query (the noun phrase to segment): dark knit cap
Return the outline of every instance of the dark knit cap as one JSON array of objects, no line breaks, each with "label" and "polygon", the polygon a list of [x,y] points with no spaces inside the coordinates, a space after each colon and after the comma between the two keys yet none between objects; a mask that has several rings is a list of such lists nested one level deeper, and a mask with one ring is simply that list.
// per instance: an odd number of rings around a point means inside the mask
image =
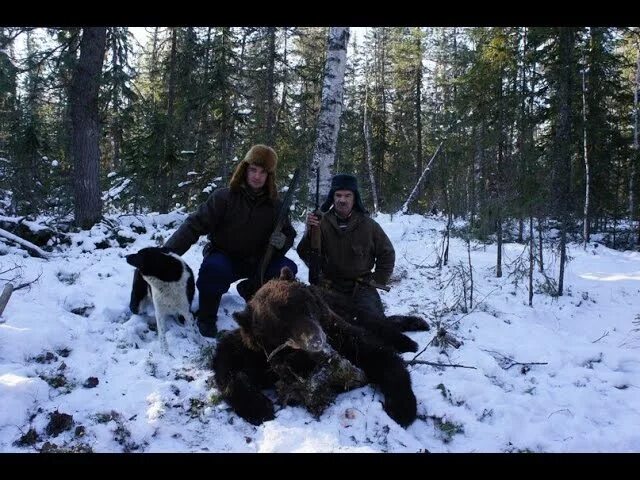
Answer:
[{"label": "dark knit cap", "polygon": [[332,179],[330,190],[325,201],[321,207],[321,211],[326,212],[329,210],[334,201],[334,195],[337,190],[351,190],[354,194],[354,209],[366,214],[366,211],[362,203],[358,189],[357,180],[355,176],[348,174],[336,174]]}]

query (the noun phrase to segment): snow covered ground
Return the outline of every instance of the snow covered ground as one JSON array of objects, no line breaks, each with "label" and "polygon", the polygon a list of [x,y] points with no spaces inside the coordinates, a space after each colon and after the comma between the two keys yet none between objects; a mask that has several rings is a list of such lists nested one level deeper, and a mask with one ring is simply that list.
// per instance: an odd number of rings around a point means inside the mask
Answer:
[{"label": "snow covered ground", "polygon": [[[119,239],[130,242],[122,249],[104,224],[72,236],[74,244],[47,261],[30,257],[16,247],[1,246],[0,271],[3,280],[20,271],[23,283],[41,276],[31,287],[14,292],[0,320],[0,452],[70,451],[121,452],[640,452],[640,253],[613,251],[601,245],[570,245],[564,296],[555,298],[538,291],[529,308],[526,277],[515,283],[514,262],[524,251],[524,245],[504,244],[504,277],[495,279],[496,246],[472,243],[474,291],[472,308],[465,313],[460,273],[468,267],[466,245],[461,238],[452,238],[448,267],[435,268],[444,220],[413,215],[376,216],[394,244],[397,257],[391,292],[380,292],[388,314],[418,313],[463,343],[459,348],[433,346],[436,329],[408,334],[420,344],[418,360],[473,368],[417,364],[409,366],[420,417],[405,431],[382,410],[380,393],[370,386],[341,394],[317,421],[302,407],[281,407],[275,419],[255,428],[235,415],[220,398],[205,360],[215,347],[215,341],[201,337],[194,326],[169,325],[167,339],[173,358],[160,355],[156,332],[149,329],[149,316],[131,315],[128,306],[133,269],[124,260],[125,254],[162,242],[175,230],[184,215],[176,214],[110,217],[119,224]],[[222,300],[218,325],[222,330],[236,328],[231,313],[245,304],[233,286]],[[197,275],[205,237],[184,256]],[[558,277],[551,250],[545,250],[545,268],[552,277]],[[292,249],[288,254],[299,266],[299,277],[305,279],[308,271]],[[296,245],[305,227],[298,222]],[[536,283],[541,286],[544,278],[536,270]],[[408,361],[417,354],[403,354]]]}]

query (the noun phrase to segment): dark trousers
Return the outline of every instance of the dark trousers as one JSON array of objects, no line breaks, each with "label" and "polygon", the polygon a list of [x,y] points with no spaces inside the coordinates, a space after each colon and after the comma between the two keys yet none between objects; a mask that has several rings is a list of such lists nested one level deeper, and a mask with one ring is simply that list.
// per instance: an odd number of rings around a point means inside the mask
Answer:
[{"label": "dark trousers", "polygon": [[356,308],[360,311],[366,312],[373,317],[385,317],[384,309],[379,295],[376,289],[368,286],[357,285],[353,294],[352,298]]},{"label": "dark trousers", "polygon": [[384,308],[379,295],[376,289],[372,287],[351,282],[352,286],[348,285],[350,282],[333,282],[329,281],[322,286],[341,298],[341,303],[349,306],[349,310],[353,309],[361,314],[374,318],[385,318]]},{"label": "dark trousers", "polygon": [[[241,260],[235,260],[219,252],[215,252],[205,257],[200,267],[197,282],[197,286],[200,297],[207,296],[213,297],[220,296],[229,290],[231,283],[243,278],[247,278],[257,274],[258,266]],[[265,282],[271,279],[279,277],[281,269],[286,266],[290,268],[294,275],[297,273],[297,267],[295,263],[287,257],[281,256],[273,257],[267,268],[264,277]]]}]

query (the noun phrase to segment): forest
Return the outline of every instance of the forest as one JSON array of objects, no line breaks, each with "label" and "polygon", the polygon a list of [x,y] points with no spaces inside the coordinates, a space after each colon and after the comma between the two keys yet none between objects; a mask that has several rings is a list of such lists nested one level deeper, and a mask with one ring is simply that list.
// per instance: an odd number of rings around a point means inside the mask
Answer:
[{"label": "forest", "polygon": [[[640,27],[302,27],[298,26],[64,27],[0,26],[0,405],[0,452],[435,452],[639,452],[640,372],[640,207],[638,126],[640,82]],[[298,244],[305,234],[307,213],[328,196],[330,178],[337,173],[355,174],[364,205],[396,249],[393,272],[379,293],[386,314],[423,316],[431,329],[407,333],[420,350],[402,353],[416,399],[416,419],[404,429],[384,409],[384,392],[374,383],[337,394],[321,415],[282,400],[273,419],[256,426],[242,420],[226,401],[211,369],[222,337],[239,327],[236,314],[247,306],[237,283],[219,298],[219,337],[204,336],[195,323],[167,322],[169,355],[162,354],[155,317],[131,307],[132,273],[127,254],[165,243],[192,212],[228,181],[251,147],[258,144],[270,145],[277,153],[276,184],[282,198],[294,198],[288,211]],[[202,262],[203,237],[180,256],[195,273]],[[287,252],[302,283],[314,276],[294,247]]]},{"label": "forest", "polygon": [[[640,59],[640,28],[628,27],[370,27],[349,36],[337,140],[329,172],[355,173],[363,186],[364,202],[371,212],[437,214],[465,220],[469,237],[500,244],[504,241],[534,242],[534,232],[555,232],[562,252],[567,241],[587,242],[592,234],[601,233],[607,245],[621,250],[638,247],[638,98]],[[0,212],[8,218],[0,226],[21,237],[15,217],[32,220],[45,215],[50,229],[90,228],[107,213],[190,212],[217,186],[226,185],[238,159],[255,143],[271,144],[279,154],[279,188],[296,167],[308,179],[297,193],[294,214],[301,218],[313,202],[313,164],[327,53],[329,27],[148,27],[141,43],[127,27],[57,28],[0,27]]]}]

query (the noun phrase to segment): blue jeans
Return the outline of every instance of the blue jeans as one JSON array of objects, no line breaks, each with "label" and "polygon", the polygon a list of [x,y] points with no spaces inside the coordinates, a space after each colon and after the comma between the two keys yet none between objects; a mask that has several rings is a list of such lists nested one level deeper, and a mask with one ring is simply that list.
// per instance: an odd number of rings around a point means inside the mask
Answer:
[{"label": "blue jeans", "polygon": [[[205,257],[200,267],[197,282],[197,286],[200,297],[207,296],[215,297],[220,296],[229,290],[231,283],[243,278],[247,278],[257,274],[258,267],[241,260],[234,260],[227,256],[219,252],[215,252]],[[297,266],[293,261],[286,257],[282,256],[277,256],[272,258],[266,269],[264,277],[265,282],[271,279],[279,277],[281,269],[286,266],[290,268],[294,275],[297,273]]]}]

